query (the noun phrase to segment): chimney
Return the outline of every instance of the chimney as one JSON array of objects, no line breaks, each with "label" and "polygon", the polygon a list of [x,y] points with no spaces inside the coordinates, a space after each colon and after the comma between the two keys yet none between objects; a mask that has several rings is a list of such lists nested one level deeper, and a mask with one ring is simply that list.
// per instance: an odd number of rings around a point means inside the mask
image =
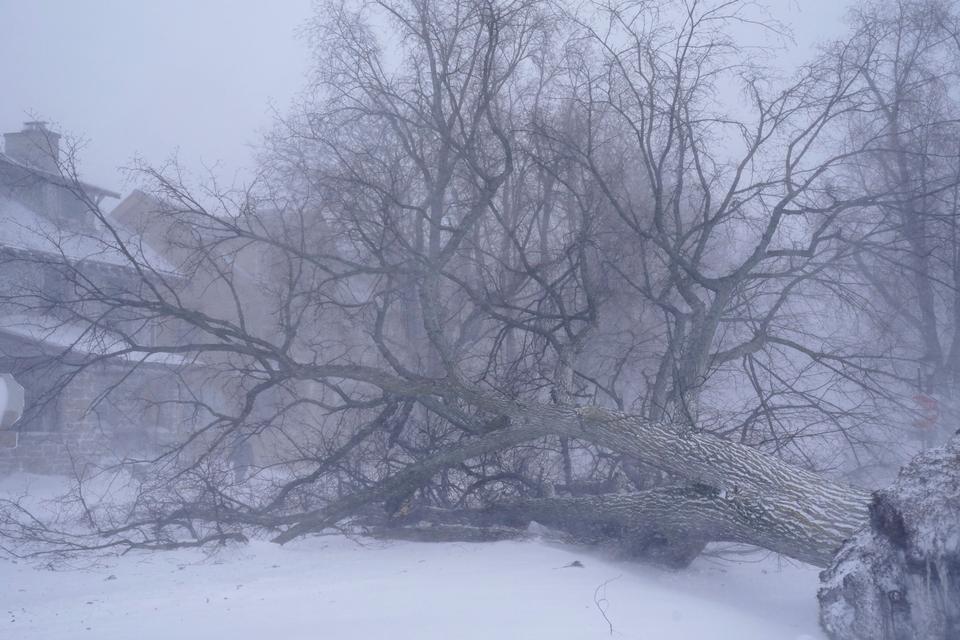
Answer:
[{"label": "chimney", "polygon": [[44,121],[30,121],[24,123],[23,131],[4,134],[5,146],[5,154],[16,161],[36,169],[51,173],[59,173],[59,143],[60,135],[48,129]]}]

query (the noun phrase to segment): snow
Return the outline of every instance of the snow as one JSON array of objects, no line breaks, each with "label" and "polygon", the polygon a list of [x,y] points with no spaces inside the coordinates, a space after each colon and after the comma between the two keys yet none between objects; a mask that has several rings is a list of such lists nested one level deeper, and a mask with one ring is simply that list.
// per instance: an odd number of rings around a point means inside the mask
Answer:
[{"label": "snow", "polygon": [[[127,267],[131,266],[129,259],[120,252],[116,240],[106,230],[100,229],[96,232],[73,232],[62,229],[44,216],[12,198],[0,194],[0,229],[2,233],[0,244],[21,249],[44,252],[76,261],[92,261]],[[140,242],[137,235],[114,221],[113,226],[123,242],[127,250],[131,251],[139,262],[150,266],[159,272],[176,273],[174,267],[161,256]]]},{"label": "snow", "polygon": [[[561,546],[538,540],[489,543],[418,543],[350,539],[338,534],[301,540],[282,547],[262,540],[209,552],[193,549],[164,552],[133,552],[117,557],[72,560],[52,571],[36,560],[0,560],[0,637],[21,640],[67,640],[74,638],[158,640],[228,638],[232,640],[365,639],[426,640],[443,638],[497,640],[518,639],[585,640],[611,637],[610,624],[615,637],[654,640],[688,639],[733,640],[819,640],[816,601],[817,573],[814,568],[778,562],[774,556],[755,554],[744,564],[703,557],[688,570],[675,573],[640,564],[613,560],[577,547]],[[567,566],[578,560],[584,567]]]},{"label": "snow", "polygon": [[131,344],[118,334],[98,328],[87,322],[63,320],[39,313],[30,315],[22,314],[9,314],[0,316],[0,332],[23,338],[77,354],[96,355],[111,355],[127,361],[179,365],[189,364],[191,360],[177,354],[155,353],[144,353],[139,350],[126,353],[118,353],[131,348]]}]

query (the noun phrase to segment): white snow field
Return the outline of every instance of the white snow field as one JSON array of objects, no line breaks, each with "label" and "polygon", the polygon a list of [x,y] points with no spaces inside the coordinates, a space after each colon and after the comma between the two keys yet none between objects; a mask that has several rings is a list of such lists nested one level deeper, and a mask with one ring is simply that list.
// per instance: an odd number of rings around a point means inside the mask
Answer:
[{"label": "white snow field", "polygon": [[[483,543],[419,543],[348,538],[339,535],[308,538],[281,547],[262,540],[210,552],[193,549],[164,552],[133,552],[118,557],[72,560],[55,570],[45,569],[39,561],[0,559],[0,638],[7,640],[187,640],[452,639],[501,640],[516,639],[587,640],[613,637],[648,640],[814,640],[823,638],[817,623],[817,570],[757,553],[741,564],[703,556],[689,569],[675,573],[636,563],[614,560],[584,549],[538,541]],[[576,560],[584,567],[567,567]]]}]

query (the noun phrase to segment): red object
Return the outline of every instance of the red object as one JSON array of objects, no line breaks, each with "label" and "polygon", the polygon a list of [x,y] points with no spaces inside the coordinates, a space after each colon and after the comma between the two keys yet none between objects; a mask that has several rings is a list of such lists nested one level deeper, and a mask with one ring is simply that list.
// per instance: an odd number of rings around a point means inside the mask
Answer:
[{"label": "red object", "polygon": [[936,424],[940,416],[939,400],[922,393],[914,396],[913,399],[918,405],[918,412],[922,415],[914,421],[913,424],[917,429],[930,429]]}]

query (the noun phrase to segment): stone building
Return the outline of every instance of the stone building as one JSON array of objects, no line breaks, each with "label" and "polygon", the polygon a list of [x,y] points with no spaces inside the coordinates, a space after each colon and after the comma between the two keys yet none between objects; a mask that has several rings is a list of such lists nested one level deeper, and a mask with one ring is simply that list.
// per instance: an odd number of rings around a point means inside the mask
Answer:
[{"label": "stone building", "polygon": [[[25,410],[22,419],[0,431],[0,475],[15,471],[64,474],[92,461],[103,462],[153,454],[182,427],[186,419],[178,401],[198,367],[172,356],[114,355],[133,334],[141,345],[160,329],[144,323],[128,326],[117,312],[98,309],[79,295],[78,283],[105,290],[136,286],[139,277],[126,254],[119,250],[118,234],[133,241],[133,234],[119,225],[105,225],[102,217],[93,214],[105,200],[120,198],[115,192],[79,181],[70,175],[68,159],[60,157],[60,137],[40,122],[26,122],[22,131],[5,134],[0,161],[0,373],[11,373],[25,389]],[[179,275],[162,257],[136,242],[128,243],[137,250],[136,261],[146,263],[174,282]]]},{"label": "stone building", "polygon": [[[241,327],[255,340],[283,341],[279,296],[287,291],[291,271],[290,254],[273,246],[310,237],[311,246],[321,247],[327,235],[320,220],[305,223],[297,213],[271,208],[256,212],[241,211],[233,221],[265,240],[253,243],[228,233],[218,238],[215,224],[160,198],[136,190],[105,214],[101,205],[119,197],[117,193],[77,180],[71,173],[70,158],[62,158],[58,135],[39,122],[30,122],[19,132],[6,134],[0,160],[0,374],[12,374],[25,391],[25,414],[12,426],[0,426],[0,475],[16,471],[68,473],[85,464],[148,458],[222,415],[234,415],[252,381],[229,356],[212,352],[190,359],[160,354],[116,354],[133,338],[138,345],[180,345],[196,336],[197,327],[179,326],[172,320],[144,322],[142,318],[125,318],[123,309],[101,309],[77,293],[78,284],[105,292],[133,290],[145,282],[134,266],[138,264],[173,288],[184,307]],[[241,436],[227,434],[221,450],[233,465],[239,460],[248,467],[286,457],[283,430],[316,433],[325,416],[302,398],[320,399],[325,390],[318,383],[292,382],[259,393],[254,409],[245,417]],[[350,332],[362,330],[346,316],[337,324],[325,323],[301,334],[316,338],[291,347],[305,358],[326,341],[344,345]],[[263,435],[257,425],[266,421],[282,421],[281,434]]]}]

